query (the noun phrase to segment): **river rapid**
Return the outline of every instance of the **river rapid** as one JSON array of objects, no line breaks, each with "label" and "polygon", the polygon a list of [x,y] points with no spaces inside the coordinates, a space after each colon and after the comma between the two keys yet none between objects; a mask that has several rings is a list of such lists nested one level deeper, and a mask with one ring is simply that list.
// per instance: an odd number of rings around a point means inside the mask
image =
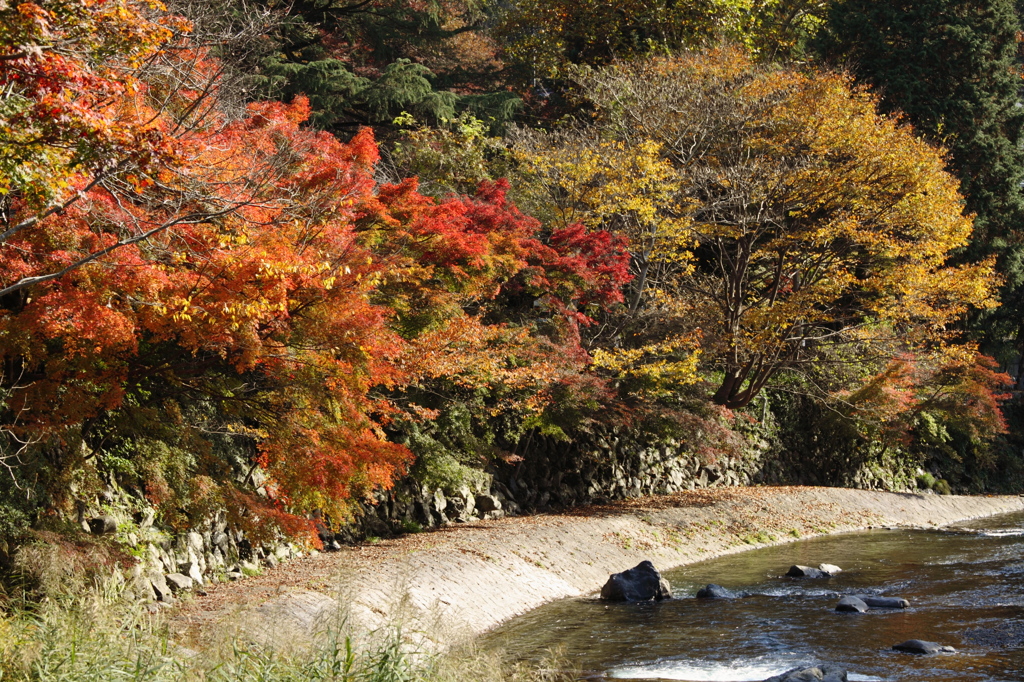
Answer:
[{"label": "river rapid", "polygon": [[[517,658],[538,661],[554,649],[584,671],[586,679],[679,680],[693,682],[754,682],[799,666],[825,661],[846,667],[851,681],[962,681],[1015,682],[1024,680],[1024,512],[967,522],[942,530],[878,530],[799,541],[693,564],[666,572],[675,599],[659,603],[609,604],[593,598],[569,599],[549,604],[504,625],[485,638],[484,645],[499,647]],[[865,593],[907,598],[912,606],[904,610],[875,609],[863,614],[837,613],[834,608],[841,595]],[[923,656],[894,652],[891,646],[911,638],[953,646],[957,652]],[[821,563],[837,564],[844,572],[831,578],[810,580],[784,577],[791,564],[816,566]],[[697,600],[693,595],[708,582],[750,595],[732,600]]]}]

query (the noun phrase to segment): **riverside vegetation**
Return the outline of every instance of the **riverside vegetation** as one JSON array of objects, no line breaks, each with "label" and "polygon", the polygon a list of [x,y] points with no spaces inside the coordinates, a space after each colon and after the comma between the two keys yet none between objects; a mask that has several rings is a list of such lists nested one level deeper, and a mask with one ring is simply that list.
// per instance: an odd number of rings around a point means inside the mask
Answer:
[{"label": "riverside vegetation", "polygon": [[396,623],[373,633],[347,633],[343,616],[322,634],[315,645],[295,654],[269,650],[241,640],[227,640],[193,651],[169,639],[161,619],[148,612],[142,604],[125,599],[112,579],[83,592],[52,599],[45,603],[7,604],[0,625],[0,680],[64,680],[82,682],[118,679],[154,682],[196,680],[254,682],[283,682],[313,680],[337,682],[443,682],[472,679],[565,682],[578,678],[572,667],[556,655],[535,665],[506,661],[497,653],[477,652],[471,645],[455,646],[443,653],[414,651],[409,645],[409,630],[416,625]]},{"label": "riverside vegetation", "polygon": [[[445,523],[706,485],[796,483],[963,492],[1019,492],[1024,476],[1021,387],[1024,293],[1019,11],[1011,0],[914,2],[875,11],[871,3],[794,0],[632,0],[609,7],[591,2],[240,1],[38,0],[0,6],[0,569],[6,592],[4,630],[45,647],[46,619],[66,603],[84,632],[119,632],[89,625],[86,603],[50,598],[43,563],[54,561],[85,577],[119,565],[135,598],[164,598],[147,573],[224,577],[273,563],[279,546],[294,552]],[[932,72],[939,54],[950,77]]]}]

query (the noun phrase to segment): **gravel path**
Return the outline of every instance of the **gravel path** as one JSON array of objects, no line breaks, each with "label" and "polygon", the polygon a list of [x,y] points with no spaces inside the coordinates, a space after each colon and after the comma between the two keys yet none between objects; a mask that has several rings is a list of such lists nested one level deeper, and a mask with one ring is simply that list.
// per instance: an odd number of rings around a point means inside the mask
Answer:
[{"label": "gravel path", "polygon": [[833,488],[793,487],[754,487],[703,490],[631,500],[559,514],[536,515],[460,525],[290,561],[260,576],[209,587],[209,594],[179,608],[171,618],[172,631],[180,641],[201,644],[217,637],[242,635],[279,646],[305,642],[341,612],[351,627],[366,631],[399,621],[436,642],[478,634],[551,600],[596,593],[609,575],[649,558],[661,570],[726,554],[817,535],[888,526],[931,528],[985,515],[1024,510],[1024,497],[971,497],[904,494]]}]

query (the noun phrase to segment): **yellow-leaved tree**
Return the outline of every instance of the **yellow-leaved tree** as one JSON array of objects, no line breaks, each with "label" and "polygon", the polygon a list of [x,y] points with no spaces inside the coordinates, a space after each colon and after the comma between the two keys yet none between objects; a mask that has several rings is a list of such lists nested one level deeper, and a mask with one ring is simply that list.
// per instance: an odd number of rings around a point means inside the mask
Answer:
[{"label": "yellow-leaved tree", "polygon": [[571,211],[573,219],[620,229],[630,238],[635,274],[629,316],[660,306],[675,316],[673,323],[646,327],[663,330],[663,342],[699,333],[702,355],[720,379],[712,400],[728,408],[743,407],[781,370],[823,363],[828,357],[887,358],[902,350],[965,355],[974,350],[951,344],[953,323],[970,308],[996,306],[992,293],[996,279],[990,262],[951,267],[947,257],[965,245],[972,229],[954,178],[945,171],[943,153],[916,138],[911,129],[877,113],[874,98],[838,74],[754,64],[741,49],[724,49],[572,71],[574,79],[597,114],[570,133],[531,138],[520,146],[525,167],[550,198],[549,216]]},{"label": "yellow-leaved tree", "polygon": [[528,205],[551,226],[560,229],[579,222],[593,229],[608,229],[627,237],[631,255],[631,288],[622,313],[609,318],[604,330],[607,341],[598,340],[593,351],[594,365],[618,375],[638,378],[651,390],[661,391],[674,385],[696,382],[697,354],[694,333],[679,321],[689,316],[691,308],[678,297],[675,283],[692,272],[694,239],[690,211],[678,202],[684,190],[679,173],[664,155],[662,143],[644,139],[634,144],[619,140],[594,138],[592,130],[577,128],[547,133],[535,130],[519,130],[514,133],[522,182],[520,189]]}]

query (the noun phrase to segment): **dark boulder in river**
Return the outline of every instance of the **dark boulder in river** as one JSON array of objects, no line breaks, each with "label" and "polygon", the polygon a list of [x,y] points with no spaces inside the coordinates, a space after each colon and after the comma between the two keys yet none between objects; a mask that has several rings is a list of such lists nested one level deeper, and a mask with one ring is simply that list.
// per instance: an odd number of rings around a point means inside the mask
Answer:
[{"label": "dark boulder in river", "polygon": [[763,682],[847,682],[848,675],[846,670],[838,666],[827,664],[818,666],[795,668],[780,675],[769,678]]},{"label": "dark boulder in river", "polygon": [[909,601],[905,599],[892,597],[885,597],[866,595],[854,595],[872,608],[895,608],[902,609],[910,607]]},{"label": "dark boulder in river", "polygon": [[929,655],[941,652],[956,652],[951,646],[944,646],[931,642],[913,639],[892,646],[893,650],[909,653]]},{"label": "dark boulder in river", "polygon": [[696,594],[696,598],[701,599],[734,599],[745,595],[733,591],[716,584],[709,584],[705,587],[700,589]]},{"label": "dark boulder in river", "polygon": [[867,611],[870,606],[864,601],[856,596],[844,596],[839,601],[835,609],[838,612],[856,612],[863,613]]},{"label": "dark boulder in river", "polygon": [[601,599],[612,601],[639,601],[662,600],[671,598],[671,592],[669,584],[660,574],[650,561],[644,560],[634,568],[618,573],[612,574],[601,590]]},{"label": "dark boulder in river", "polygon": [[808,578],[823,578],[830,577],[831,574],[817,568],[799,565],[792,565],[786,574],[787,577]]},{"label": "dark boulder in river", "polygon": [[870,608],[884,608],[903,609],[909,607],[909,603],[906,599],[890,597],[883,597],[868,595],[852,595],[842,597],[836,607],[836,611],[847,612],[865,612]]}]

